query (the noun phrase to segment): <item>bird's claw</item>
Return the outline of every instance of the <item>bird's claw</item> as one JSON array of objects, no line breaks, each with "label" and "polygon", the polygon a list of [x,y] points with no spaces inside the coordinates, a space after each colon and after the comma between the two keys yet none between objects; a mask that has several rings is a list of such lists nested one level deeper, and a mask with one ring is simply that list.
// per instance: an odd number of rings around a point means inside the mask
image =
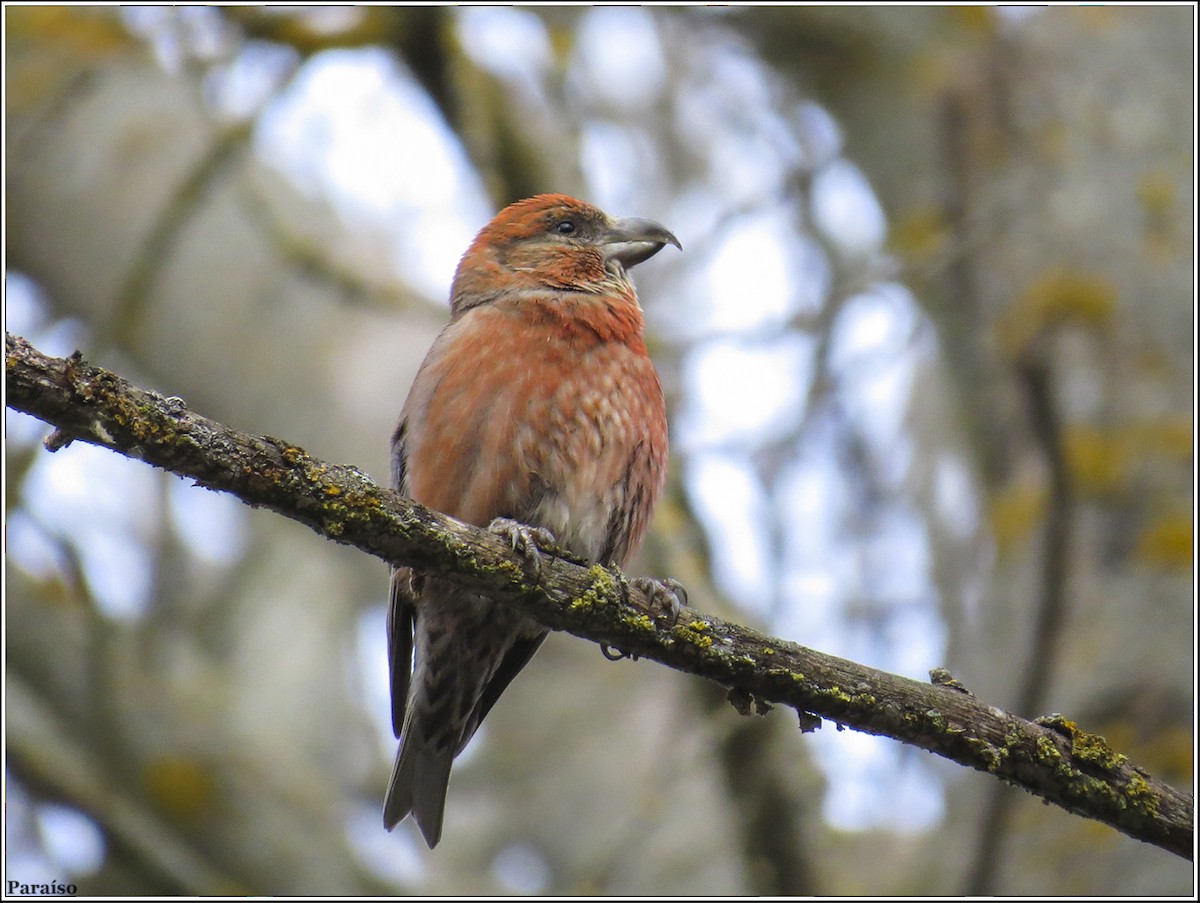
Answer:
[{"label": "bird's claw", "polygon": [[629,653],[619,649],[615,649],[606,644],[601,643],[600,646],[600,651],[605,658],[610,661],[619,661],[628,658],[634,661],[638,659],[637,653]]},{"label": "bird's claw", "polygon": [[628,583],[645,593],[653,612],[658,616],[666,615],[672,627],[677,623],[682,609],[688,605],[688,593],[680,582],[672,578],[659,578],[638,577]]},{"label": "bird's claw", "polygon": [[[628,605],[630,587],[638,588],[646,597],[652,614],[658,617],[667,616],[672,627],[677,623],[682,609],[688,603],[688,595],[685,588],[677,581],[671,578],[659,579],[644,577],[628,579],[614,562],[609,569],[619,587],[622,600]],[[619,661],[626,658],[636,661],[639,655],[614,648],[602,643],[600,649],[605,658],[611,661]]]},{"label": "bird's claw", "polygon": [[539,546],[556,546],[555,537],[547,530],[522,524],[514,520],[502,517],[494,519],[486,529],[509,543],[513,552],[520,556],[524,564],[527,576],[535,583],[540,581],[542,570],[542,556]]}]

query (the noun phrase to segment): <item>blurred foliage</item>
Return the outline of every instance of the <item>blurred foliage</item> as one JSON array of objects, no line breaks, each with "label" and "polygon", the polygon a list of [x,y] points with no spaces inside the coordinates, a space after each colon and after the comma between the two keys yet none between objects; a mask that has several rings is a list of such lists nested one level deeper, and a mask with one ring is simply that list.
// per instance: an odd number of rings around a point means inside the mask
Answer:
[{"label": "blurred foliage", "polygon": [[1111,321],[1115,307],[1116,289],[1101,277],[1058,269],[1038,275],[1015,302],[1009,314],[1009,322],[1001,327],[1004,343],[1015,354],[1030,341],[1030,337],[1043,330],[1072,325],[1085,328],[1100,328]]},{"label": "blurred foliage", "polygon": [[1009,551],[1017,542],[1028,538],[1034,529],[1044,518],[1046,503],[1046,491],[1040,484],[1029,483],[1025,484],[1011,484],[998,491],[992,499],[990,509],[990,529],[998,551],[1002,553]]},{"label": "blurred foliage", "polygon": [[1136,553],[1145,562],[1162,567],[1188,572],[1193,568],[1195,543],[1194,528],[1191,511],[1165,512],[1146,527],[1139,538]]}]

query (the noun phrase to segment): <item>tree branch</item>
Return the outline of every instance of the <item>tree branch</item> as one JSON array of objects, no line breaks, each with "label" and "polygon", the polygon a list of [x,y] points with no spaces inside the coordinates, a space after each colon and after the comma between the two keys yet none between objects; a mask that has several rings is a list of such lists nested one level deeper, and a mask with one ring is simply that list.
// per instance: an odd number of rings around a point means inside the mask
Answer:
[{"label": "tree branch", "polygon": [[1075,814],[1102,821],[1131,836],[1192,859],[1192,796],[1164,784],[1058,714],[1031,722],[981,703],[944,675],[928,685],[824,654],[686,608],[673,626],[654,616],[643,594],[615,571],[575,560],[560,549],[547,550],[539,583],[532,583],[508,545],[499,537],[425,508],[379,486],[356,468],[323,462],[279,439],[241,433],[189,411],[182,401],[138,388],[113,373],[87,364],[78,353],[67,359],[47,357],[18,336],[6,335],[6,404],[57,426],[46,447],[53,449],[80,439],[191,478],[207,488],[231,492],[249,505],[267,508],[305,524],[321,535],[394,563],[433,573],[511,605],[550,627],[712,680],[730,689],[730,699],[742,712],[782,703],[798,711],[802,728],[813,729],[821,719],[909,743],[1021,787]]}]

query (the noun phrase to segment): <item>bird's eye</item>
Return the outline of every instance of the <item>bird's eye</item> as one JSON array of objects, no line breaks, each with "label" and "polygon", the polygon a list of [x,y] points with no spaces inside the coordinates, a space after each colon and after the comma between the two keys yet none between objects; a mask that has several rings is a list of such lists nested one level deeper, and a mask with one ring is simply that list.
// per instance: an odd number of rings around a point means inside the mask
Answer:
[{"label": "bird's eye", "polygon": [[563,235],[573,234],[576,230],[576,224],[570,219],[559,221],[555,227],[556,232]]}]

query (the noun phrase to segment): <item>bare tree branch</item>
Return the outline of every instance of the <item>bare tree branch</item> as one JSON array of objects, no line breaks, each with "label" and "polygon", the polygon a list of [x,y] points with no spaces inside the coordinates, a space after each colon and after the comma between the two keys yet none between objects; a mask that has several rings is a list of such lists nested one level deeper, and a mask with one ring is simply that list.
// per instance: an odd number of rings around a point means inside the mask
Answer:
[{"label": "bare tree branch", "polygon": [[323,462],[282,440],[241,433],[189,411],[182,401],[138,388],[113,373],[87,364],[78,353],[67,359],[47,357],[23,339],[6,334],[6,404],[57,426],[46,446],[54,450],[78,438],[194,479],[207,488],[231,492],[249,505],[268,508],[307,525],[319,534],[394,563],[433,573],[517,607],[548,626],[701,676],[730,688],[730,700],[743,711],[764,711],[775,703],[795,708],[805,729],[815,728],[821,719],[909,743],[1021,787],[1076,814],[1102,821],[1129,835],[1191,860],[1193,797],[1159,781],[1062,716],[1053,715],[1031,722],[981,703],[942,673],[928,685],[824,654],[685,608],[674,625],[654,616],[642,594],[614,570],[577,561],[559,549],[547,549],[539,583],[532,583],[506,543],[496,536],[423,507],[377,485],[356,468]]}]

